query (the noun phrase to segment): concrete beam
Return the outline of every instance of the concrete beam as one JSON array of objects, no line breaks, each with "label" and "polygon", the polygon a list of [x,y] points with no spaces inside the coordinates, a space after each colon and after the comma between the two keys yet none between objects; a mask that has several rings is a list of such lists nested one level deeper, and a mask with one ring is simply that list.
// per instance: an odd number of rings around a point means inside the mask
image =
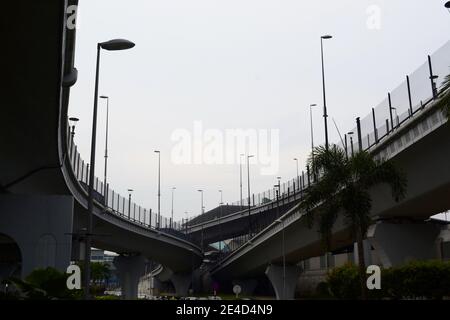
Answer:
[{"label": "concrete beam", "polygon": [[441,228],[437,225],[430,223],[401,223],[380,222],[370,227],[367,234],[367,238],[371,245],[374,247],[383,267],[389,267],[398,266],[413,260],[426,260],[438,258],[438,238]]},{"label": "concrete beam", "polygon": [[138,287],[140,279],[145,273],[145,268],[146,260],[143,256],[139,255],[129,256],[125,256],[121,255],[114,258],[114,266],[116,267],[122,291],[122,299],[128,300],[137,299],[138,295]]},{"label": "concrete beam", "polygon": [[269,265],[266,270],[265,273],[271,282],[275,292],[277,300],[290,300],[294,299],[297,281],[301,273],[301,268],[297,266],[286,266],[285,271],[283,266],[273,265]]}]

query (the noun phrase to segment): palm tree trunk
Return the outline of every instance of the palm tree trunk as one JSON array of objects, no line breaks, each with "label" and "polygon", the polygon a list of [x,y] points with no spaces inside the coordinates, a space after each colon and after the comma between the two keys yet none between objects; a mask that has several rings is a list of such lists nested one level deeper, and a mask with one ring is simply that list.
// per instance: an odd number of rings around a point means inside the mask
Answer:
[{"label": "palm tree trunk", "polygon": [[357,243],[358,253],[359,272],[361,291],[361,296],[362,300],[367,300],[368,298],[367,293],[366,278],[365,276],[366,272],[365,255],[363,242],[363,238],[361,228],[357,225],[356,230]]}]

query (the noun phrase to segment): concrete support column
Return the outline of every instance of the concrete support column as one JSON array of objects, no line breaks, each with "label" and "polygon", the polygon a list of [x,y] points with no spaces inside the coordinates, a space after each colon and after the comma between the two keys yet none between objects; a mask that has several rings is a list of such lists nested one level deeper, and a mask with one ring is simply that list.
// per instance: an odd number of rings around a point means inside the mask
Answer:
[{"label": "concrete support column", "polygon": [[294,299],[297,281],[301,273],[301,268],[297,266],[285,266],[285,279],[284,276],[284,270],[283,266],[273,265],[269,265],[266,270],[265,273],[271,282],[275,292],[277,300],[290,300]]},{"label": "concrete support column", "polygon": [[233,283],[233,286],[238,285],[241,287],[241,294],[239,295],[247,296],[251,296],[253,295],[255,290],[258,283],[257,280],[253,279],[248,279],[244,280],[235,280],[231,283]]},{"label": "concrete support column", "polygon": [[[372,264],[372,260],[371,247],[372,247],[369,241],[368,240],[364,240],[363,243],[364,253],[364,257],[366,265],[368,266]],[[354,256],[353,254],[354,261],[353,261],[357,266],[359,262],[359,256],[358,247],[357,243],[354,243]]]},{"label": "concrete support column", "polygon": [[180,297],[181,296],[187,296],[189,288],[191,284],[192,280],[192,275],[190,274],[182,274],[178,273],[178,274],[173,273],[171,277],[171,281],[174,286],[176,296]]},{"label": "concrete support column", "polygon": [[383,267],[387,267],[398,266],[413,260],[426,260],[438,258],[438,246],[437,241],[440,231],[440,227],[431,223],[402,223],[380,222],[369,227],[367,238],[371,245],[374,247]]},{"label": "concrete support column", "polygon": [[64,273],[71,262],[71,253],[73,217],[73,197],[69,196],[42,196],[20,195],[0,195],[0,233],[10,238],[16,243],[20,250],[21,260],[21,276],[24,278],[37,268],[53,267]]},{"label": "concrete support column", "polygon": [[114,258],[114,264],[117,270],[119,280],[121,285],[122,293],[122,299],[129,300],[133,299],[137,299],[138,295],[138,287],[140,279],[145,273],[145,268],[146,260],[143,256],[139,255],[131,256],[124,256],[122,255]]}]

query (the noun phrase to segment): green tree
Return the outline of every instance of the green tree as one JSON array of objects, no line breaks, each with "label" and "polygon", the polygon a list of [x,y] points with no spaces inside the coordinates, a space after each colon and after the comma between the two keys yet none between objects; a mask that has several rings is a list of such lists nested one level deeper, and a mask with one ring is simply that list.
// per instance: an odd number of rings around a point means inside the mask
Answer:
[{"label": "green tree", "polygon": [[361,291],[361,297],[367,300],[367,291],[365,277],[365,266],[363,240],[371,223],[370,214],[372,206],[372,201],[369,190],[375,185],[385,183],[390,187],[394,200],[398,201],[406,194],[406,176],[390,161],[379,161],[374,159],[372,155],[364,151],[358,152],[352,157],[347,157],[346,152],[336,145],[331,145],[328,150],[322,146],[316,147],[308,160],[309,165],[313,168],[314,172],[320,172],[320,179],[306,190],[305,196],[300,206],[306,213],[308,224],[311,228],[316,218],[326,251],[330,251],[332,236],[332,229],[339,215],[342,214],[346,225],[350,227],[353,235],[357,242],[359,271]]}]

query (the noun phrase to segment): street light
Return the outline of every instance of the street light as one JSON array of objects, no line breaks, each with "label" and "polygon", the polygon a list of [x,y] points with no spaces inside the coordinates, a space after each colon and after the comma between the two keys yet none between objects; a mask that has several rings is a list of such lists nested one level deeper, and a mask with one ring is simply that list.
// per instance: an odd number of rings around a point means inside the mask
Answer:
[{"label": "street light", "polygon": [[223,190],[219,190],[220,196],[220,215],[218,223],[219,223],[219,233],[221,238],[219,241],[219,252],[221,255],[222,251],[222,234],[221,219],[223,215]]},{"label": "street light", "polygon": [[350,132],[348,132],[348,134],[350,137],[351,152],[352,158],[354,155],[353,139],[354,132],[352,131]]},{"label": "street light", "polygon": [[161,166],[161,153],[159,150],[155,150],[154,153],[158,154],[158,196],[158,212],[157,225],[157,229],[161,228],[160,227],[160,223],[161,215],[160,208],[161,190],[161,176],[160,172]]},{"label": "street light", "polygon": [[[296,161],[296,165],[297,179],[297,185],[298,189],[300,188],[299,183],[300,185],[299,174],[299,159],[297,158],[292,159],[295,161]],[[294,191],[295,193],[295,190]]]},{"label": "street light", "polygon": [[285,295],[286,281],[286,267],[285,248],[285,239],[284,220],[280,218],[276,220],[277,223],[281,223],[282,225],[282,250],[283,268],[283,299],[287,296]]},{"label": "street light", "polygon": [[91,254],[93,209],[95,169],[95,161],[97,122],[98,96],[99,77],[100,59],[100,53],[101,49],[109,51],[116,51],[130,49],[136,45],[128,40],[120,39],[116,39],[97,44],[97,53],[96,70],[95,81],[94,100],[93,119],[90,160],[90,175],[88,192],[89,196],[88,201],[88,212],[86,234],[86,245],[84,267],[85,265],[84,274],[84,297],[87,301],[90,297],[89,293],[90,279],[90,266]]},{"label": "street light", "polygon": [[79,119],[75,117],[73,117],[69,118],[69,119],[71,130],[71,135],[69,149],[71,153],[73,148],[75,132],[76,124],[78,123]]},{"label": "street light", "polygon": [[172,193],[171,214],[170,228],[174,228],[172,227],[174,215],[174,190],[176,190],[176,187],[172,187]]},{"label": "street light", "polygon": [[242,157],[246,156],[244,154],[240,154],[240,185],[240,203],[241,209],[243,206],[243,193],[242,172]]},{"label": "street light", "polygon": [[249,236],[250,238],[251,230],[251,201],[250,196],[251,198],[250,185],[250,163],[249,159],[254,157],[254,155],[248,155],[247,158],[247,164],[248,182],[248,210],[249,228]]},{"label": "street light", "polygon": [[108,140],[109,120],[109,97],[104,95],[99,97],[102,99],[106,99],[107,100],[106,117],[106,125],[105,144],[105,154],[104,159],[105,157],[104,174],[104,192],[105,206],[107,205],[106,200],[107,200],[106,196],[107,188],[107,170],[108,150]]},{"label": "street light", "polygon": [[132,189],[128,189],[129,197],[128,212],[128,218],[131,218],[131,203],[132,193],[134,190]]},{"label": "street light", "polygon": [[311,149],[313,152],[314,148],[314,141],[313,120],[312,111],[313,107],[317,106],[317,104],[310,104],[310,123],[311,139]]},{"label": "street light", "polygon": [[325,36],[321,36],[321,52],[322,68],[322,72],[323,92],[323,113],[325,129],[325,142],[326,150],[328,150],[329,145],[328,140],[328,136],[327,117],[328,117],[327,113],[326,98],[325,77],[324,59],[323,40],[327,40],[332,38],[332,36],[330,35],[323,35]]},{"label": "street light", "polygon": [[[201,189],[200,189],[197,191],[201,193],[201,214],[205,213],[204,212],[203,197],[203,192],[205,192]],[[204,235],[203,228],[203,224],[202,222],[201,237],[201,246],[202,252],[204,249]]]}]

